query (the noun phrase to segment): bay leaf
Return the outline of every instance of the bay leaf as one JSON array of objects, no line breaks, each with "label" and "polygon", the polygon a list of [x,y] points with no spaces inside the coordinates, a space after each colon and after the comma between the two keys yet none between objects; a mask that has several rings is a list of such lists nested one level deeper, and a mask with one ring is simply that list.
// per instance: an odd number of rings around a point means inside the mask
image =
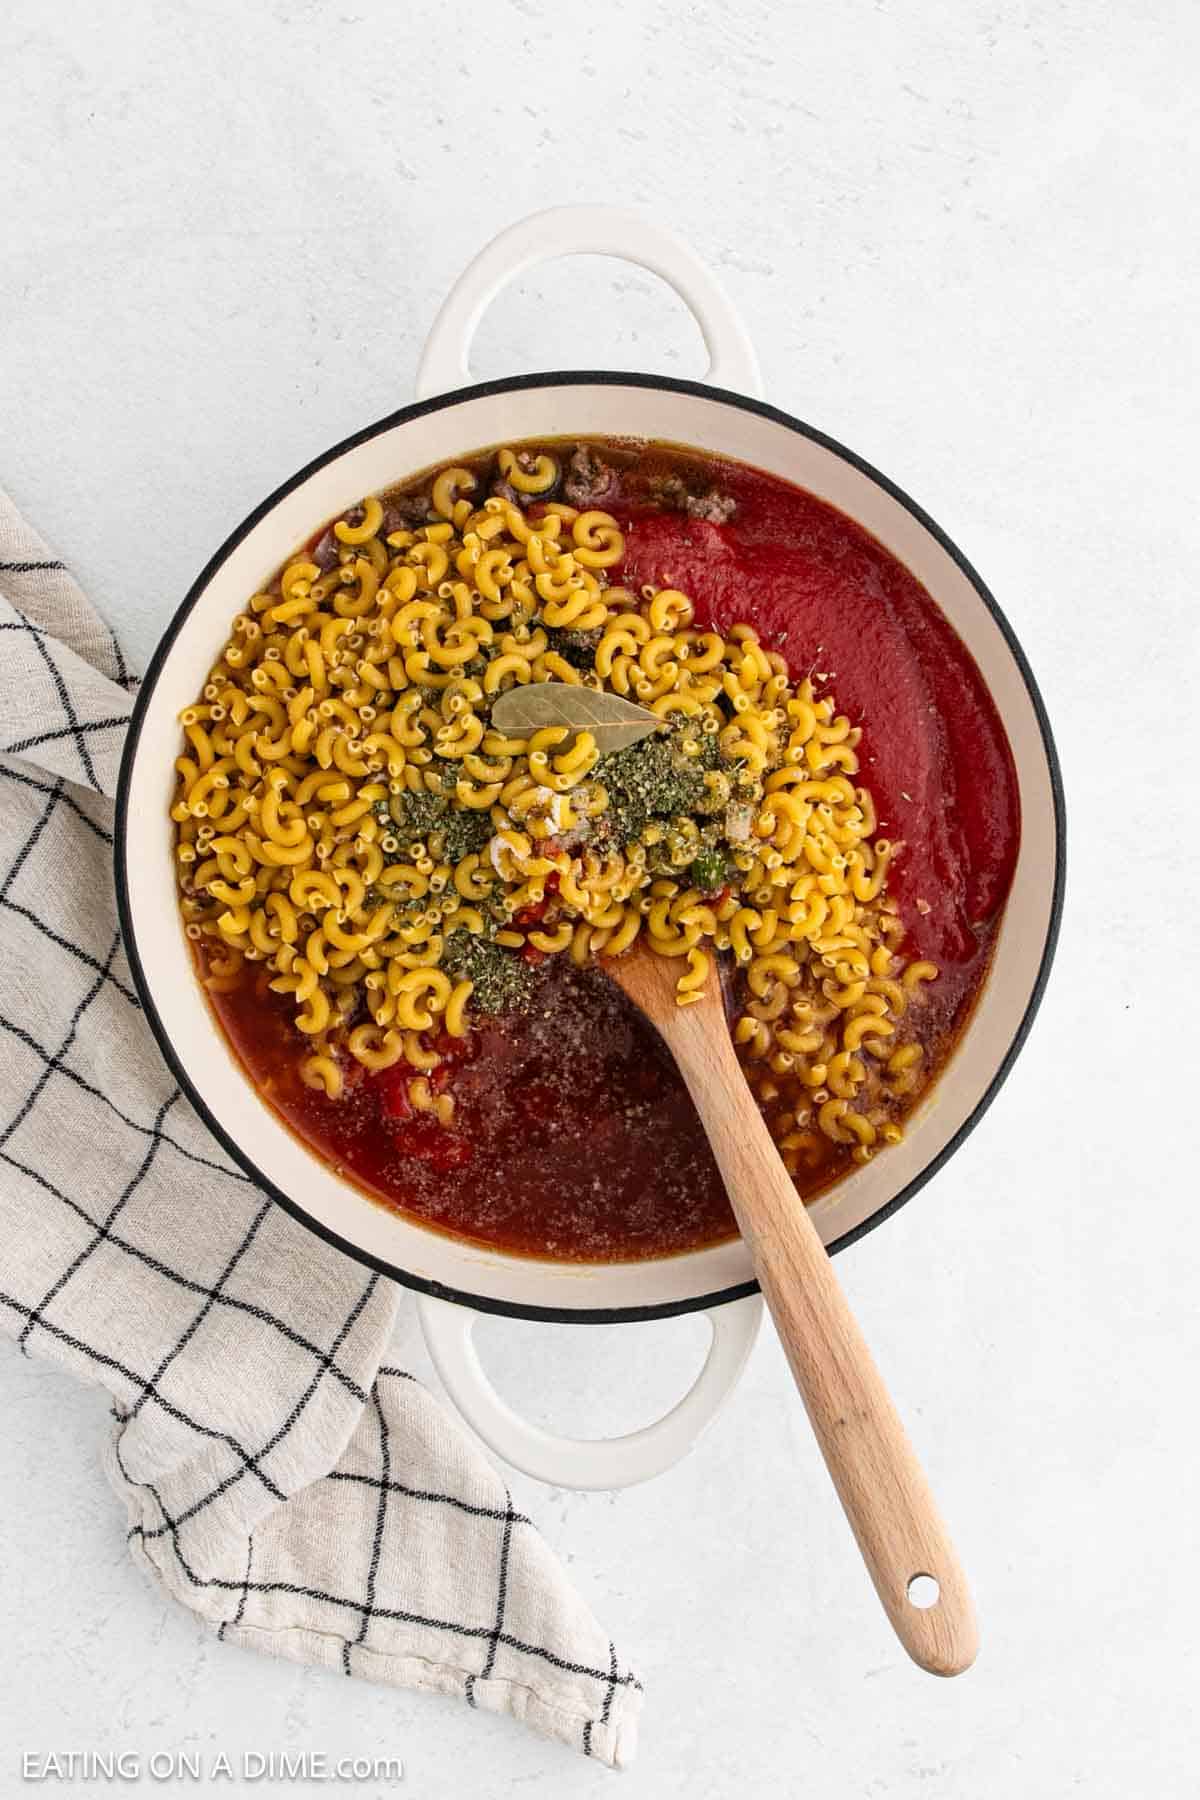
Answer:
[{"label": "bay leaf", "polygon": [[663,721],[651,711],[619,695],[568,683],[551,681],[518,685],[500,694],[492,706],[491,721],[494,727],[508,736],[526,738],[545,727],[564,727],[574,735],[584,731],[591,732],[601,755],[625,748],[663,727]]}]

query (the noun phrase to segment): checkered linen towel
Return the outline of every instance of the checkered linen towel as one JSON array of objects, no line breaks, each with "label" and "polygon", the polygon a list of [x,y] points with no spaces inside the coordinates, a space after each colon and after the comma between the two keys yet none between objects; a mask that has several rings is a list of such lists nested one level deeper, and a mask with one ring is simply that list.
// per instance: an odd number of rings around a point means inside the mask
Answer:
[{"label": "checkered linen towel", "polygon": [[115,1423],[106,1459],[108,1477],[127,1506],[133,1557],[225,1639],[284,1657],[461,1699],[509,1715],[614,1767],[632,1757],[641,1689],[495,1471],[418,1382],[384,1361],[401,1292],[307,1233],[230,1164],[175,1086],[144,1023],[121,950],[110,872],[112,797],[134,681],[113,638],[74,582],[0,495],[0,1330],[109,1391]]}]

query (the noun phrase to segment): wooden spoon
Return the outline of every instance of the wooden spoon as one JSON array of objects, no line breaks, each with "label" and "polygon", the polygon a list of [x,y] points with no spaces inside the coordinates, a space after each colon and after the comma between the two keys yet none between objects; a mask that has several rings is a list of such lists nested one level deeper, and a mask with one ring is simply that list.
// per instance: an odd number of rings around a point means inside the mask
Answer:
[{"label": "wooden spoon", "polygon": [[[781,1160],[742,1071],[728,1030],[718,981],[711,980],[704,1000],[681,1008],[675,997],[676,965],[637,944],[630,953],[605,963],[604,968],[657,1029],[674,1056],[709,1138],[742,1234],[830,1474],[883,1606],[902,1644],[917,1665],[946,1677],[968,1669],[977,1654],[979,1636],[969,1588],[922,1471],[818,1234]],[[909,1590],[920,1577],[933,1577],[938,1595],[931,1605],[914,1604]]]}]

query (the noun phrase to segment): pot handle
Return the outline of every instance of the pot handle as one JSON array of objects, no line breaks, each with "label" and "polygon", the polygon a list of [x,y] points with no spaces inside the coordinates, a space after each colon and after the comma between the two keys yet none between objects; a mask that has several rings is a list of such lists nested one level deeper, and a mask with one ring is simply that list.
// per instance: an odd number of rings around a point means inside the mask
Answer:
[{"label": "pot handle", "polygon": [[670,1411],[648,1426],[614,1439],[581,1439],[557,1436],[521,1417],[502,1399],[484,1372],[471,1334],[480,1315],[467,1307],[422,1294],[417,1297],[417,1309],[432,1361],[451,1399],[469,1425],[488,1446],[512,1466],[550,1485],[575,1489],[617,1489],[643,1482],[669,1469],[688,1452],[726,1400],[741,1374],[760,1327],[763,1305],[758,1293],[705,1312],[714,1334],[703,1366],[691,1389]]},{"label": "pot handle", "polygon": [[503,230],[469,264],[447,296],[433,324],[420,359],[415,386],[418,400],[471,384],[468,351],[486,308],[508,282],[539,263],[574,254],[606,255],[642,266],[667,281],[695,316],[709,354],[706,382],[757,397],[761,395],[761,378],[755,353],[739,316],[712,273],[685,242],[651,219],[627,209],[605,205],[572,205],[552,208],[526,217]]}]

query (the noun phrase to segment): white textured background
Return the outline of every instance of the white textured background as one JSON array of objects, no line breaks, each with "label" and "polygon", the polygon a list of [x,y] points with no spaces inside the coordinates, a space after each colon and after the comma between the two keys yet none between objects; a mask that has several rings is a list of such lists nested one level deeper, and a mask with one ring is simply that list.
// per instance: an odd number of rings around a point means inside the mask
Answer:
[{"label": "white textured background", "polygon": [[[405,400],[422,337],[449,282],[488,235],[529,209],[576,198],[629,201],[673,223],[719,271],[759,344],[768,397],[861,451],[927,506],[983,571],[1026,644],[1060,736],[1073,833],[1067,930],[1041,1021],[1002,1098],[951,1167],[897,1220],[843,1257],[840,1269],[911,1423],[976,1584],[986,1648],[974,1673],[942,1685],[910,1668],[882,1623],[771,1340],[764,1336],[738,1398],[683,1468],[617,1498],[519,1489],[649,1686],[641,1757],[621,1792],[661,1800],[749,1795],[959,1800],[1181,1800],[1196,1793],[1197,1406],[1197,733],[1197,9],[1187,0],[798,5],[482,0],[476,3],[5,0],[0,23],[0,476],[144,659],[186,586],[229,529],[276,483],[322,448]],[[133,1572],[96,1460],[106,1416],[99,1398],[6,1351],[0,1357],[0,1792],[17,1791],[20,1749],[297,1749],[404,1755],[411,1795],[599,1796],[614,1778],[491,1717],[223,1649]],[[676,300],[642,274],[597,261],[556,265],[511,289],[488,316],[475,353],[481,375],[574,364],[700,373],[700,340]],[[703,1327],[680,1322],[610,1332],[491,1323],[481,1341],[503,1387],[545,1420],[627,1427],[668,1402],[699,1359]]]}]

